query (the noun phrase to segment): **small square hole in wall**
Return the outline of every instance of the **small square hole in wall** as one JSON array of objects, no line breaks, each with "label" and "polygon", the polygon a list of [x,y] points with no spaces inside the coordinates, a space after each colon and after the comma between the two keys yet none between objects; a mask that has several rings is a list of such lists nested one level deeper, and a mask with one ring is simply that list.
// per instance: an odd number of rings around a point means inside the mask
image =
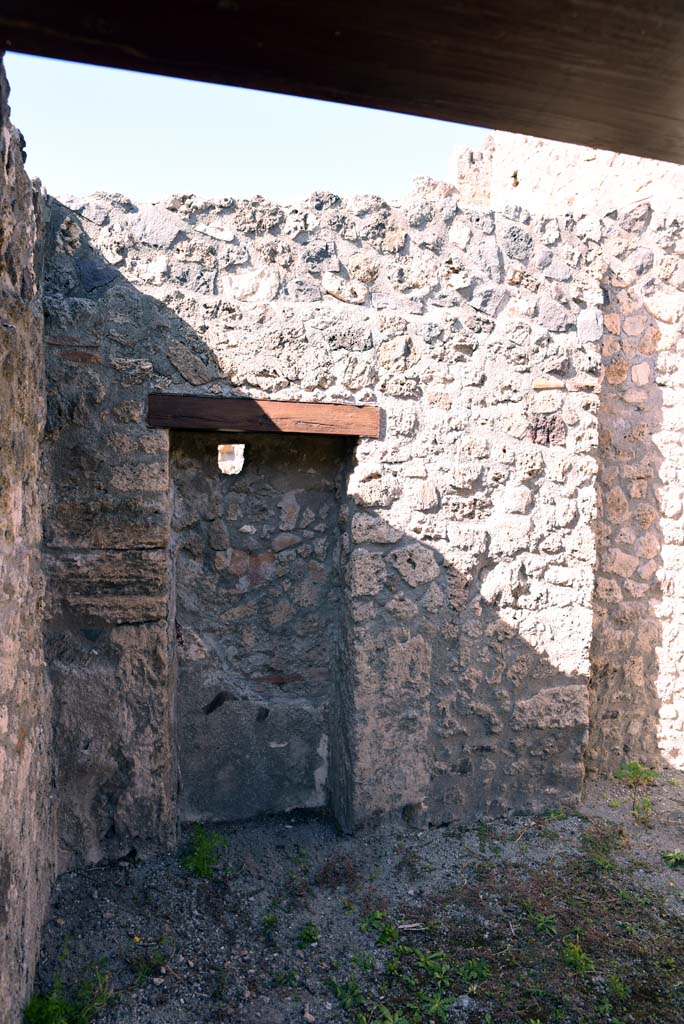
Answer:
[{"label": "small square hole in wall", "polygon": [[245,444],[224,444],[218,446],[218,467],[221,473],[228,475],[236,475],[240,473],[244,466]]}]

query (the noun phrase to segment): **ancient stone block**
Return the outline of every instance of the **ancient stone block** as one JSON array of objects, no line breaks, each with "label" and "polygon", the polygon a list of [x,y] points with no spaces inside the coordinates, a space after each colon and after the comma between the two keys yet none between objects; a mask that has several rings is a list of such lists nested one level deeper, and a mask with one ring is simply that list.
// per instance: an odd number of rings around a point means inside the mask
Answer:
[{"label": "ancient stone block", "polygon": [[579,685],[571,685],[543,690],[535,696],[517,703],[513,717],[513,728],[517,730],[530,728],[539,729],[586,729],[589,723],[588,712],[588,697],[586,687]]},{"label": "ancient stone block", "polygon": [[628,578],[632,576],[638,567],[639,559],[619,549],[615,548],[610,550],[605,562],[605,570],[624,578]]},{"label": "ancient stone block", "polygon": [[436,579],[440,572],[440,567],[433,552],[428,548],[414,544],[400,549],[392,554],[392,560],[403,579],[412,587],[416,587]]},{"label": "ancient stone block", "polygon": [[364,550],[357,550],[352,553],[350,565],[351,592],[353,596],[377,595],[382,587],[386,573],[386,569],[382,555]]},{"label": "ancient stone block", "polygon": [[267,302],[275,298],[280,288],[280,279],[278,271],[272,268],[262,268],[230,274],[224,274],[221,278],[221,287],[223,295],[229,300],[244,302]]},{"label": "ancient stone block", "polygon": [[553,414],[549,415],[533,414],[530,419],[527,437],[532,443],[546,446],[564,444],[567,433],[567,428],[561,416]]},{"label": "ancient stone block", "polygon": [[577,335],[580,343],[589,343],[599,341],[603,333],[603,316],[600,310],[590,308],[581,311],[577,318]]},{"label": "ancient stone block", "polygon": [[206,384],[216,376],[216,372],[208,368],[205,363],[179,342],[173,342],[167,350],[167,355],[170,361],[185,380],[194,385]]}]

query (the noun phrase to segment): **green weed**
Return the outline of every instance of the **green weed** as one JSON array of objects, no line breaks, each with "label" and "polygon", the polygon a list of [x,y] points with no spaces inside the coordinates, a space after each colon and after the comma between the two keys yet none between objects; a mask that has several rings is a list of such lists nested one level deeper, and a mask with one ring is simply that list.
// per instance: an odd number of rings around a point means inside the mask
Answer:
[{"label": "green weed", "polygon": [[646,827],[652,827],[653,823],[653,805],[649,796],[639,796],[634,798],[632,812],[633,816],[636,822]]},{"label": "green weed", "polygon": [[278,925],[278,916],[273,912],[269,912],[263,917],[261,924],[262,933],[267,937],[271,937],[275,931]]},{"label": "green weed", "polygon": [[629,988],[625,982],[616,974],[610,974],[607,979],[608,991],[610,998],[616,1000],[626,1000],[629,996]]},{"label": "green weed", "polygon": [[375,967],[375,963],[372,956],[366,953],[361,954],[357,953],[352,955],[352,964],[362,970],[367,971],[372,971]]},{"label": "green weed", "polygon": [[468,960],[457,968],[457,972],[462,982],[467,985],[486,980],[491,976],[491,969],[486,960],[473,958]]},{"label": "green weed", "polygon": [[278,972],[271,978],[271,987],[276,988],[296,988],[299,982],[299,976],[294,969],[290,969],[290,970]]},{"label": "green weed", "polygon": [[211,879],[219,862],[220,851],[228,845],[224,837],[217,833],[207,831],[202,824],[197,824],[193,831],[188,850],[179,858],[181,866],[196,878]]},{"label": "green weed", "polygon": [[365,933],[371,930],[378,930],[383,924],[385,920],[385,914],[381,911],[372,911],[361,920],[360,926],[360,930]]},{"label": "green weed", "polygon": [[114,1002],[115,996],[111,988],[109,975],[99,966],[95,966],[93,977],[84,980],[72,996],[66,994],[61,979],[56,978],[51,992],[33,995],[24,1011],[24,1024],[89,1024],[99,1012]]},{"label": "green weed", "polygon": [[561,958],[563,963],[577,974],[581,975],[585,975],[595,972],[595,967],[594,963],[591,958],[582,948],[580,944],[569,939],[565,939],[561,948]]},{"label": "green weed", "polygon": [[298,938],[298,945],[300,949],[303,949],[318,942],[321,936],[320,929],[312,922],[307,922],[300,930]]},{"label": "green weed", "polygon": [[557,934],[556,920],[554,916],[540,912],[533,911],[529,914],[529,918],[537,934],[551,936]]},{"label": "green weed", "polygon": [[382,1005],[376,1009],[378,1016],[374,1012],[372,1016],[368,1016],[362,1013],[358,1017],[358,1024],[410,1024],[408,1019],[401,1010],[391,1010],[387,1007]]},{"label": "green weed", "polygon": [[619,781],[624,781],[632,788],[643,788],[644,786],[651,785],[656,781],[658,773],[655,769],[651,769],[634,760],[625,764],[619,769],[614,772],[614,778]]},{"label": "green weed", "polygon": [[626,763],[621,768],[614,772],[614,778],[627,784],[632,792],[632,815],[638,823],[648,827],[652,825],[653,806],[651,800],[646,794],[646,788],[654,784],[658,776],[658,772],[654,769],[649,768],[635,760]]},{"label": "green weed", "polygon": [[386,915],[381,911],[373,911],[362,919],[360,926],[362,932],[374,931],[376,934],[376,941],[378,945],[390,945],[399,941],[399,931],[397,927],[386,919]]},{"label": "green weed", "polygon": [[627,846],[627,839],[622,826],[606,822],[593,824],[585,833],[582,839],[582,844],[591,862],[594,866],[606,871],[613,871],[617,867],[612,855]]},{"label": "green weed", "polygon": [[330,984],[332,990],[341,1007],[347,1011],[356,1009],[363,1005],[365,1000],[363,993],[353,973],[346,982],[339,982],[336,978],[331,979]]},{"label": "green weed", "polygon": [[439,988],[446,988],[450,984],[451,976],[451,972],[447,955],[444,951],[440,950],[424,953],[419,950],[415,950],[415,954],[417,966],[426,972]]},{"label": "green weed", "polygon": [[675,869],[682,867],[684,867],[684,853],[678,849],[670,851],[662,851],[661,856],[670,868]]},{"label": "green weed", "polygon": [[158,975],[160,970],[168,961],[168,952],[165,948],[166,938],[162,935],[159,942],[147,948],[140,946],[132,953],[124,957],[134,977],[136,984],[141,987],[152,977]]},{"label": "green weed", "polygon": [[427,993],[421,993],[416,1003],[412,1004],[410,1008],[414,1011],[416,1024],[426,1020],[438,1022],[441,1024],[446,1021],[448,1011],[454,1002],[454,999],[445,995],[441,992],[431,994]]}]

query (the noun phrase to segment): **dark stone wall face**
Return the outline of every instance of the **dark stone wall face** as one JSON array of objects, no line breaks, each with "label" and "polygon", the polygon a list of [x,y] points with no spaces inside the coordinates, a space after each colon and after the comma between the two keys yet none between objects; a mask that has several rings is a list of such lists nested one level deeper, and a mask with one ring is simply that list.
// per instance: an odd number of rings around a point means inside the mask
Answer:
[{"label": "dark stone wall face", "polygon": [[[294,808],[321,806],[328,802],[329,712],[341,663],[341,599],[339,501],[350,446],[344,439],[255,435],[200,434],[179,432],[172,437],[171,460],[176,607],[175,621],[178,674],[177,713],[181,783],[180,812],[188,820],[231,820]],[[232,441],[246,445],[244,469],[237,475],[224,475],[218,470],[217,447]]]},{"label": "dark stone wall face", "polygon": [[0,1020],[12,1024],[18,1020],[31,983],[53,864],[53,835],[51,805],[50,743],[51,739],[50,702],[45,679],[42,630],[44,587],[40,558],[42,489],[39,477],[40,451],[45,409],[41,288],[41,260],[43,244],[43,201],[39,186],[32,184],[23,167],[23,139],[9,121],[8,85],[0,62],[0,404],[1,416],[0,457]]}]

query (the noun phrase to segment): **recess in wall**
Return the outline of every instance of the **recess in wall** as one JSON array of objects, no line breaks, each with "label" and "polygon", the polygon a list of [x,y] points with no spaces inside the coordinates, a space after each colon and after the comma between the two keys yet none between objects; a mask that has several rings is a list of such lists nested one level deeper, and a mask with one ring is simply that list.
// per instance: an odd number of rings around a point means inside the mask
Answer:
[{"label": "recess in wall", "polygon": [[218,466],[221,473],[228,475],[236,475],[240,473],[244,464],[245,444],[224,444],[218,446]]}]

